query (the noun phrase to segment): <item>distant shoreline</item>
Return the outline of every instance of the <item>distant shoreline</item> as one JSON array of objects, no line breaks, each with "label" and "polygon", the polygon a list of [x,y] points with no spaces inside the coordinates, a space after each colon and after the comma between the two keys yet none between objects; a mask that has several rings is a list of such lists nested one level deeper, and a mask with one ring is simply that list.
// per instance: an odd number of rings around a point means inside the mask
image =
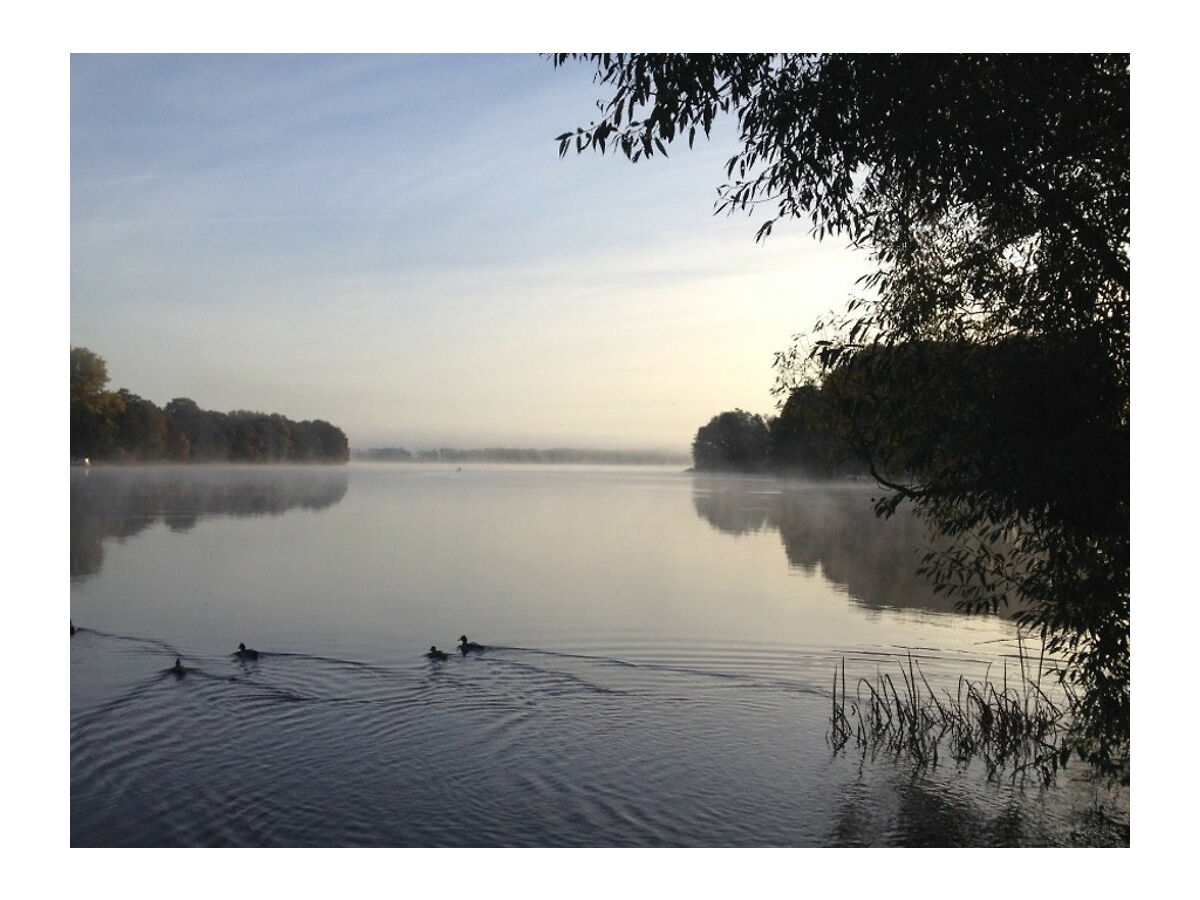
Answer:
[{"label": "distant shoreline", "polygon": [[542,449],[501,447],[468,449],[446,448],[412,451],[399,447],[351,449],[350,457],[352,461],[429,463],[454,464],[477,463],[578,464],[642,465],[691,465],[691,455],[661,451],[614,450],[559,448]]}]

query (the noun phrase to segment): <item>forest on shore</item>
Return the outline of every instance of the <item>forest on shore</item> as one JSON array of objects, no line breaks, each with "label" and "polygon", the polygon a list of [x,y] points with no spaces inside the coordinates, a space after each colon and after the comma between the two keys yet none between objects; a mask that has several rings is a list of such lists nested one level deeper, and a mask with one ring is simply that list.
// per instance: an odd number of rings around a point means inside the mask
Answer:
[{"label": "forest on shore", "polygon": [[1122,388],[1117,372],[1080,354],[1062,339],[1011,337],[987,346],[961,341],[920,341],[866,348],[819,379],[790,388],[778,416],[766,417],[739,409],[718,414],[698,429],[691,450],[697,471],[771,472],[812,478],[871,476],[888,485],[907,480],[936,478],[945,485],[970,477],[974,483],[1007,485],[1019,477],[1029,497],[1094,497],[1101,495],[1114,506],[1128,493],[1128,430],[1109,411],[1119,405]]},{"label": "forest on shore", "polygon": [[162,407],[123,388],[109,392],[105,359],[84,347],[71,347],[70,424],[71,458],[111,462],[154,462],[345,463],[349,458],[348,438],[342,430],[324,420],[293,421],[279,414],[237,410],[225,413],[201,408],[190,398],[175,398]]}]

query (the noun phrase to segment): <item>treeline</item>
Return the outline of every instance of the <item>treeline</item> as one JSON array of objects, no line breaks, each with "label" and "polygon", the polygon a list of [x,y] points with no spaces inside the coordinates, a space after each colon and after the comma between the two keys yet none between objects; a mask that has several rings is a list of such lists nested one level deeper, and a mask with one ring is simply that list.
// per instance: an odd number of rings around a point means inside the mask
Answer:
[{"label": "treeline", "polygon": [[888,482],[937,481],[945,497],[960,489],[1020,491],[1022,500],[1040,508],[1050,504],[1079,521],[1097,522],[1117,508],[1128,493],[1128,428],[1121,418],[1120,377],[1066,340],[1012,338],[988,345],[943,340],[861,348],[852,359],[827,374],[822,383],[795,387],[777,417],[765,417],[738,410],[719,414],[698,430],[691,450],[696,470],[794,473],[815,477],[871,475]]},{"label": "treeline", "polygon": [[888,517],[908,500],[943,542],[922,556],[919,572],[966,609],[994,610],[1009,604],[1020,607],[1014,620],[1045,638],[1045,654],[1076,694],[1071,706],[1082,736],[1070,749],[1111,775],[1128,771],[1130,422],[1127,359],[1105,351],[1104,336],[1084,332],[1044,337],[1011,337],[989,344],[947,341],[920,341],[863,347],[829,346],[829,350],[850,354],[819,383],[796,387],[776,420],[739,411],[719,415],[699,430],[692,450],[697,470],[798,471],[817,476],[865,472],[889,490],[875,501],[876,512]]},{"label": "treeline", "polygon": [[569,448],[536,449],[503,447],[468,449],[440,448],[413,452],[401,447],[354,450],[353,458],[371,461],[465,463],[585,464],[594,465],[668,465],[684,463],[685,458],[677,454],[661,452],[577,449]]},{"label": "treeline", "polygon": [[778,416],[764,416],[737,409],[720,413],[698,430],[692,445],[693,466],[697,471],[724,471],[754,473],[770,472],[775,474],[819,478],[853,477],[869,475],[869,466],[846,436],[836,389],[805,384],[792,390]]},{"label": "treeline", "polygon": [[698,471],[759,473],[763,472],[820,478],[866,475],[868,468],[838,436],[820,388],[806,385],[793,391],[778,416],[766,417],[739,409],[720,413],[699,429],[692,445],[693,466]]},{"label": "treeline", "polygon": [[243,462],[262,463],[301,462],[344,463],[349,457],[348,439],[342,430],[323,420],[293,421],[281,415],[239,410],[226,413],[202,409],[188,398],[175,398],[162,408],[124,388],[108,392],[107,364],[100,356],[80,346],[71,348],[71,458],[119,462]]}]

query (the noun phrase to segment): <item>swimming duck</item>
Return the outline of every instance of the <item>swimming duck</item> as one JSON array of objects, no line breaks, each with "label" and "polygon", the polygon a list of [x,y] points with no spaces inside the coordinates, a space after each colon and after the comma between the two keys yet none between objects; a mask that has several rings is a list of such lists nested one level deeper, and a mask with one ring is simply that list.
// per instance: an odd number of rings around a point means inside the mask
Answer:
[{"label": "swimming duck", "polygon": [[77,628],[73,625],[73,621],[71,621],[70,626],[70,631],[71,635],[75,635]]},{"label": "swimming duck", "polygon": [[448,659],[448,655],[444,652],[437,649],[435,645],[430,647],[429,652],[425,654],[426,657],[433,660],[444,660]]},{"label": "swimming duck", "polygon": [[180,659],[177,658],[174,665],[170,671],[177,677],[181,677],[185,675],[187,670],[182,664]]},{"label": "swimming duck", "polygon": [[258,651],[254,649],[248,649],[244,643],[240,643],[238,649],[235,654],[239,659],[258,659],[259,655]]},{"label": "swimming duck", "polygon": [[475,642],[470,642],[464,634],[459,640],[460,641],[459,648],[462,654],[466,654],[473,651],[479,652],[483,651],[485,647]]}]

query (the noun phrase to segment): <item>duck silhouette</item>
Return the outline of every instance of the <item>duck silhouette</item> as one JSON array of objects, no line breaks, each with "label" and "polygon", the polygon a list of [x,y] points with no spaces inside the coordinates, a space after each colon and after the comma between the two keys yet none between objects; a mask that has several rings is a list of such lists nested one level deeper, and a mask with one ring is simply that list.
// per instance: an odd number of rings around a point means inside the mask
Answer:
[{"label": "duck silhouette", "polygon": [[75,626],[73,625],[73,621],[71,621],[70,626],[70,632],[72,636],[76,633],[77,630]]},{"label": "duck silhouette", "polygon": [[240,643],[238,649],[235,653],[236,656],[241,659],[253,659],[255,660],[259,658],[259,653],[257,650],[247,648],[244,643]]},{"label": "duck silhouette", "polygon": [[430,650],[424,655],[428,658],[434,660],[447,660],[449,655],[442,651],[438,650],[435,645],[430,647]]},{"label": "duck silhouette", "polygon": [[176,658],[174,666],[170,670],[177,678],[182,677],[186,674],[187,670],[182,664],[180,659]]},{"label": "duck silhouette", "polygon": [[461,635],[459,641],[459,648],[462,654],[466,654],[470,652],[481,652],[486,649],[483,645],[469,641],[465,635]]}]

